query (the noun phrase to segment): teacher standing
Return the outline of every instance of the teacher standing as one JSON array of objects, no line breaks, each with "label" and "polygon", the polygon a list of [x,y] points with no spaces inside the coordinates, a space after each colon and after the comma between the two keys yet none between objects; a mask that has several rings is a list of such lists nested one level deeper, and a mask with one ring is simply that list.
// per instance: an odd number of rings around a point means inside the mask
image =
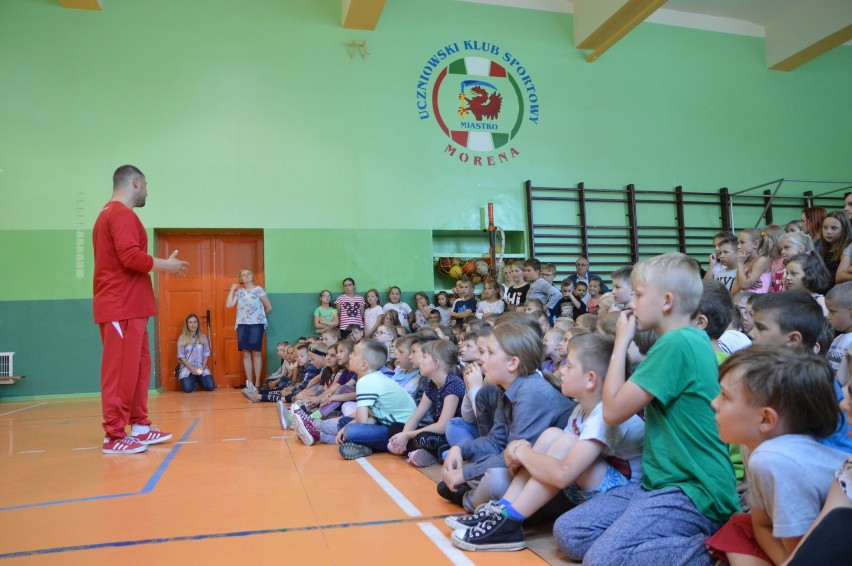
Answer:
[{"label": "teacher standing", "polygon": [[253,383],[256,387],[260,387],[262,380],[262,344],[263,334],[267,326],[267,314],[271,312],[272,306],[263,288],[254,284],[254,276],[251,270],[243,269],[238,276],[238,283],[234,283],[231,287],[226,303],[227,309],[237,305],[236,327],[239,350],[242,351],[243,364],[246,375],[246,384]]}]

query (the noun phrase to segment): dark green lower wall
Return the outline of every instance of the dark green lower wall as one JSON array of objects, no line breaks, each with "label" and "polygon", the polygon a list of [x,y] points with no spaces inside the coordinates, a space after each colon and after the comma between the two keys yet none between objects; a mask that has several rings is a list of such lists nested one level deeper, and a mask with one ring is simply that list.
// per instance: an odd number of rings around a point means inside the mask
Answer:
[{"label": "dark green lower wall", "polygon": [[[98,326],[92,322],[92,299],[74,300],[28,301],[0,301],[0,352],[14,352],[14,373],[27,377],[14,385],[0,386],[0,399],[7,400],[22,397],[95,393],[100,391],[100,369],[101,347]],[[317,305],[317,294],[313,293],[269,294],[273,310],[270,316],[267,339],[268,366],[274,368],[278,365],[274,344],[283,340],[291,341],[313,333],[312,314]],[[154,359],[158,359],[155,344],[155,319],[149,322],[150,342]],[[151,389],[159,387],[152,376]]]},{"label": "dark green lower wall", "polygon": [[90,300],[7,301],[0,302],[0,351],[14,352],[14,374],[25,375],[26,379],[9,386],[0,386],[0,398],[27,396],[98,392],[99,386],[100,357],[101,353],[98,326],[92,322],[92,304]]}]

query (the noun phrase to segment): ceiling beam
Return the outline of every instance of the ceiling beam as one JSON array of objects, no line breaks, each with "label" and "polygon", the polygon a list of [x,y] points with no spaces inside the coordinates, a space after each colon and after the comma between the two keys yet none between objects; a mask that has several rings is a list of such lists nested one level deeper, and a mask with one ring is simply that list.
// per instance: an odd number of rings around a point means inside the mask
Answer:
[{"label": "ceiling beam", "polygon": [[667,0],[574,0],[573,6],[574,38],[576,48],[594,50],[585,58],[589,63],[594,61],[665,3]]},{"label": "ceiling beam", "polygon": [[89,10],[101,11],[102,9],[101,0],[59,0],[59,3],[65,8]]},{"label": "ceiling beam", "polygon": [[765,26],[766,65],[772,70],[791,71],[838,46],[852,39],[852,3],[848,0],[803,0],[796,3]]},{"label": "ceiling beam", "polygon": [[371,30],[375,29],[382,12],[386,4],[386,0],[342,0],[342,13],[343,27],[348,29]]}]

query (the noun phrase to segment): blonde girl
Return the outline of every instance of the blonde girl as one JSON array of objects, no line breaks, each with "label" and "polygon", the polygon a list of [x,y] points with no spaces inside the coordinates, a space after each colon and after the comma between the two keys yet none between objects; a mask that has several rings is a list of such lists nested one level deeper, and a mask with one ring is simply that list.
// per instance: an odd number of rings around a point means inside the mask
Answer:
[{"label": "blonde girl", "polygon": [[831,282],[829,273],[818,254],[801,254],[793,257],[787,264],[785,282],[787,290],[800,290],[809,293],[821,306],[825,316],[828,316],[828,312],[823,294],[821,292],[829,287]]},{"label": "blonde girl", "polygon": [[384,311],[380,303],[380,298],[377,290],[373,288],[367,291],[365,298],[367,305],[364,312],[365,336],[372,337],[376,330],[383,320]]},{"label": "blonde girl", "polygon": [[[408,462],[417,467],[429,466],[439,461],[441,454],[450,448],[445,435],[446,426],[450,419],[460,416],[461,402],[465,394],[465,386],[458,369],[458,348],[446,340],[434,340],[421,343],[419,369],[421,375],[427,377],[430,381],[415,412],[402,428],[400,432],[392,435],[388,443],[388,451],[397,454],[402,454],[408,451]],[[418,428],[420,422],[427,413],[431,413],[433,423],[427,426]],[[395,431],[392,425],[391,432]]]},{"label": "blonde girl", "polygon": [[785,264],[781,256],[780,242],[780,238],[785,235],[784,229],[780,226],[772,224],[764,228],[761,235],[766,241],[770,267],[770,283],[769,292],[776,292],[784,290],[784,284],[783,279],[784,275]]},{"label": "blonde girl", "polygon": [[497,316],[505,311],[505,303],[500,297],[502,288],[495,280],[489,279],[484,282],[484,287],[482,296],[482,300],[477,303],[477,309],[475,314],[476,318],[481,319],[486,315],[490,315]]},{"label": "blonde girl", "polygon": [[781,251],[782,260],[786,263],[795,256],[800,254],[815,253],[814,244],[808,235],[802,232],[794,232],[786,234],[779,239],[779,244]]},{"label": "blonde girl", "polygon": [[768,255],[768,243],[757,229],[748,229],[741,231],[737,239],[737,277],[733,284],[732,295],[742,290],[746,290],[760,294],[768,293],[770,282],[770,265]]},{"label": "blonde girl", "polygon": [[412,312],[411,307],[406,303],[401,301],[401,289],[395,285],[388,288],[388,294],[389,302],[384,305],[383,309],[385,313],[392,311],[396,311],[398,315],[398,320],[397,325],[402,325],[407,332],[409,329],[409,316]]},{"label": "blonde girl", "polygon": [[339,318],[337,309],[331,305],[332,294],[330,290],[324,290],[319,294],[320,300],[320,304],[313,313],[313,317],[316,333],[318,337],[325,331],[331,328],[337,328],[339,325]]},{"label": "blonde girl", "polygon": [[[487,340],[482,365],[489,384],[503,388],[507,392],[496,408],[494,425],[486,437],[465,441],[460,445],[453,446],[446,455],[442,470],[443,482],[438,487],[438,493],[450,500],[463,505],[469,512],[473,512],[477,506],[491,499],[498,499],[504,495],[512,478],[512,473],[506,466],[503,453],[509,443],[518,440],[534,444],[543,431],[552,426],[563,428],[575,403],[569,400],[543,377],[539,370],[544,354],[542,335],[536,326],[521,316],[504,315],[496,325]],[[482,477],[474,489],[467,483],[465,478],[475,479]]]},{"label": "blonde girl", "polygon": [[201,330],[198,316],[192,313],[186,317],[181,334],[178,340],[177,356],[181,366],[179,377],[180,384],[185,393],[190,393],[196,390],[197,385],[206,391],[212,391],[216,386],[207,365],[210,354],[209,342]]},{"label": "blonde girl", "polygon": [[409,322],[412,329],[430,328],[429,314],[435,307],[430,302],[428,295],[424,291],[416,292],[414,298],[415,306],[415,311],[409,315]]},{"label": "blonde girl", "polygon": [[391,325],[395,328],[400,326],[400,322],[398,312],[392,309],[387,311],[386,310],[382,319],[382,325]]}]

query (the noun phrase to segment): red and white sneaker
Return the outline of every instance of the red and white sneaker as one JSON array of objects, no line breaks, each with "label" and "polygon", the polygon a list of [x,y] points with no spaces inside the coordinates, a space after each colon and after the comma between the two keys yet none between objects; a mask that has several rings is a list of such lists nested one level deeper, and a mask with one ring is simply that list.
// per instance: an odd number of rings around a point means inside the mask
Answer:
[{"label": "red and white sneaker", "polygon": [[154,427],[150,427],[147,433],[135,435],[139,442],[145,445],[149,445],[161,443],[169,440],[172,438],[172,434],[160,430]]},{"label": "red and white sneaker", "polygon": [[131,454],[140,453],[148,450],[148,446],[144,444],[132,436],[127,436],[123,438],[104,438],[102,449],[103,454]]}]

